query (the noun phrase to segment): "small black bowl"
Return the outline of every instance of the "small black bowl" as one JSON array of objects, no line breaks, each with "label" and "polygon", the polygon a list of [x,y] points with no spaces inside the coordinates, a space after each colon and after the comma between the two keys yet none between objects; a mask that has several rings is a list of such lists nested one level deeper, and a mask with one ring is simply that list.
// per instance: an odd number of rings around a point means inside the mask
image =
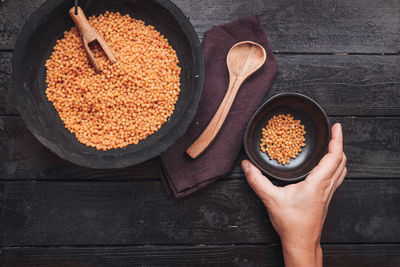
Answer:
[{"label": "small black bowl", "polygon": [[[282,93],[271,98],[260,107],[251,118],[247,126],[244,137],[244,146],[246,153],[250,160],[264,172],[268,176],[280,180],[290,182],[298,181],[305,178],[308,174],[318,163],[327,151],[330,138],[330,123],[326,114],[320,106],[315,101],[308,97],[301,94],[293,93]],[[300,120],[306,131],[305,139],[307,144],[295,159],[291,159],[289,164],[284,165],[280,164],[275,160],[271,160],[268,155],[259,148],[262,130],[274,115],[285,114],[289,113],[296,119]]]}]

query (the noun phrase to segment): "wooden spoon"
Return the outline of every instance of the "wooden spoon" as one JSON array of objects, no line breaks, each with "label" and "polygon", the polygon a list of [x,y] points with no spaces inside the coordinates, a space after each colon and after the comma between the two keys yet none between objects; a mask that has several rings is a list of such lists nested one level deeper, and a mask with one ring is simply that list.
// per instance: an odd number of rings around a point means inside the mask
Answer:
[{"label": "wooden spoon", "polygon": [[97,41],[102,48],[106,55],[112,63],[116,63],[117,61],[115,57],[111,48],[107,44],[104,40],[102,36],[90,25],[84,13],[80,7],[77,7],[77,14],[75,14],[75,7],[72,7],[69,11],[70,16],[75,23],[80,33],[83,45],[86,52],[92,65],[95,69],[97,73],[100,72],[99,65],[95,59],[93,54],[89,47],[89,43]]},{"label": "wooden spoon", "polygon": [[236,95],[241,85],[248,77],[259,69],[264,63],[266,59],[266,53],[263,47],[256,43],[249,41],[245,41],[235,44],[229,51],[227,58],[227,63],[229,74],[229,85],[226,94],[217,111],[207,127],[194,143],[186,150],[187,154],[194,159],[202,153],[212,142],[222,126],[234,101]]}]

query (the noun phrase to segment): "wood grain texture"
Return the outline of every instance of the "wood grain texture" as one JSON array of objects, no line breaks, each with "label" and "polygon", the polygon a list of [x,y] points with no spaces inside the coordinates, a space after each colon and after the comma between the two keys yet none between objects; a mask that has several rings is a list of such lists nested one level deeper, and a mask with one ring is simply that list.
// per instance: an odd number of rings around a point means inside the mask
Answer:
[{"label": "wood grain texture", "polygon": [[[330,116],[335,116],[378,116],[400,116],[400,56],[357,56],[353,55],[347,56],[323,55],[276,55],[280,69],[273,85],[269,92],[267,97],[284,92],[297,92],[309,96],[318,102]],[[0,53],[0,114],[18,114],[11,89],[11,53]]]},{"label": "wood grain texture", "polygon": [[[215,182],[203,190],[181,200],[166,197],[161,183],[156,181],[144,182],[4,182],[3,208],[1,222],[0,233],[3,238],[3,246],[40,246],[85,245],[196,244],[278,243],[279,239],[269,222],[266,210],[244,180]],[[400,180],[345,180],[342,187],[337,191],[332,201],[323,231],[322,242],[327,243],[365,242],[374,243],[387,243],[400,241],[400,231],[398,227],[400,220]]]},{"label": "wood grain texture", "polygon": [[107,169],[103,170],[86,168],[71,163],[65,160],[60,158],[49,150],[37,140],[27,128],[19,117],[0,117],[0,177],[4,179],[57,179],[56,177],[63,179],[73,179],[82,180],[89,179],[100,180],[104,179],[111,180],[123,180],[128,181],[134,178],[145,179],[151,178],[159,179],[160,173],[158,158],[148,161],[133,167],[118,169]]},{"label": "wood grain texture", "polygon": [[0,49],[13,49],[17,36],[17,35],[28,18],[45,0],[21,1],[5,0],[0,2]]},{"label": "wood grain texture", "polygon": [[[134,167],[117,170],[96,170],[79,167],[57,157],[38,142],[26,128],[19,117],[4,116],[17,114],[10,86],[11,57],[17,34],[28,17],[45,0],[0,0],[0,52],[0,71],[0,266],[126,266],[139,265],[200,266],[283,266],[279,240],[270,223],[265,209],[243,179],[240,162],[246,156],[241,154],[230,173],[224,179],[182,200],[166,197],[160,180],[158,158]],[[324,266],[400,266],[400,179],[400,64],[398,55],[310,55],[306,53],[400,53],[400,2],[396,0],[379,1],[363,0],[294,1],[290,0],[203,0],[173,0],[191,20],[200,38],[213,26],[255,13],[259,14],[273,49],[277,54],[280,70],[268,96],[287,91],[303,93],[319,102],[331,117],[332,122],[342,122],[344,131],[345,151],[348,157],[349,176],[333,198],[324,229],[322,241],[329,244],[324,246]],[[363,116],[390,116],[386,117],[367,117]]]},{"label": "wood grain texture", "polygon": [[[4,267],[27,266],[41,267],[56,266],[172,266],[283,266],[282,254],[280,245],[230,245],[228,246],[149,246],[127,247],[86,247],[80,248],[72,247],[50,248],[4,248],[0,257]],[[324,266],[359,267],[393,267],[400,266],[400,245],[323,245],[324,257]]]},{"label": "wood grain texture", "polygon": [[[147,178],[160,179],[160,170],[157,158],[133,167],[121,169],[99,170],[86,168],[74,165],[56,156],[39,143],[29,131],[19,117],[0,117],[0,179],[12,179],[61,180],[65,179],[78,181],[83,180],[129,180],[133,178]],[[377,118],[371,117],[330,117],[331,123],[338,122],[342,123],[344,134],[344,149],[348,158],[348,178],[400,178],[400,117],[394,117]],[[243,174],[239,162],[246,157],[242,152],[232,169],[232,171],[224,178],[242,178]]]},{"label": "wood grain texture", "polygon": [[270,90],[268,96],[269,97],[278,93],[289,92],[297,92],[309,96],[319,103],[330,116],[358,116],[356,115],[383,116],[387,115],[394,116],[400,116],[400,56],[363,56],[351,55],[343,56],[321,55],[277,55],[279,71],[274,84]]},{"label": "wood grain texture", "polygon": [[[205,31],[216,25],[222,24],[249,15],[258,14],[267,33],[274,51],[287,52],[346,52],[369,53],[398,53],[400,40],[400,3],[396,0],[379,1],[369,0],[356,0],[350,1],[342,0],[312,1],[302,0],[298,1],[286,0],[250,0],[244,2],[240,0],[207,0],[201,1],[189,0],[173,0],[190,19],[201,39]],[[18,32],[28,17],[44,0],[5,0],[0,3],[0,49],[13,49]]]},{"label": "wood grain texture", "polygon": [[19,114],[15,106],[15,102],[14,97],[12,94],[11,85],[11,58],[12,54],[7,52],[0,52],[0,114]]}]

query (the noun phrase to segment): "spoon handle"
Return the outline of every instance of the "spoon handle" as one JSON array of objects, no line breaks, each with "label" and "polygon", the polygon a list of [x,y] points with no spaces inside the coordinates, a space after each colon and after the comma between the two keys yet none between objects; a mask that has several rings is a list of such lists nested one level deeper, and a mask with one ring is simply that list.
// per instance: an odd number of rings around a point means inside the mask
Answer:
[{"label": "spoon handle", "polygon": [[227,92],[217,111],[210,122],[207,127],[197,139],[185,152],[193,159],[197,157],[207,149],[207,148],[212,142],[218,133],[224,122],[229,112],[239,88],[243,82],[243,79],[238,78],[238,76],[233,76],[229,84]]}]

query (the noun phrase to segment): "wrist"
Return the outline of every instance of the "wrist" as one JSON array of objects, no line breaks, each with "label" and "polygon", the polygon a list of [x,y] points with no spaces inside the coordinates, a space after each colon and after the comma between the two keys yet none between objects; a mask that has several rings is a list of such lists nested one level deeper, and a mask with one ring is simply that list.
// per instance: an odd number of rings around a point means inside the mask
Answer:
[{"label": "wrist", "polygon": [[319,243],[310,244],[306,245],[297,245],[293,243],[282,242],[282,247],[285,264],[286,267],[300,267],[304,266],[321,267],[322,265],[322,251],[321,247]]}]

